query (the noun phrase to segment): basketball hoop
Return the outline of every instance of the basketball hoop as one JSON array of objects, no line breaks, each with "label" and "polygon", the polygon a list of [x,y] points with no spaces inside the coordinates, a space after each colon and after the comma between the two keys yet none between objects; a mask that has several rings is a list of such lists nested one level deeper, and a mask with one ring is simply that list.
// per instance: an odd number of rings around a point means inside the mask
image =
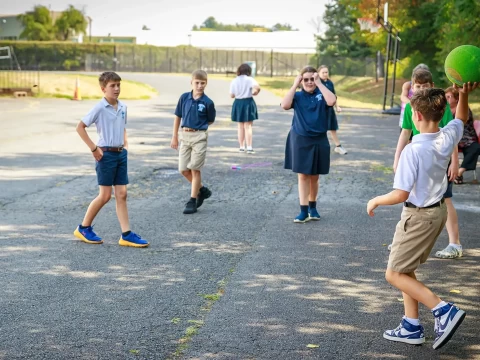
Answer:
[{"label": "basketball hoop", "polygon": [[381,25],[369,18],[358,18],[357,21],[359,23],[361,31],[362,30],[368,30],[373,33],[376,33],[381,27]]}]

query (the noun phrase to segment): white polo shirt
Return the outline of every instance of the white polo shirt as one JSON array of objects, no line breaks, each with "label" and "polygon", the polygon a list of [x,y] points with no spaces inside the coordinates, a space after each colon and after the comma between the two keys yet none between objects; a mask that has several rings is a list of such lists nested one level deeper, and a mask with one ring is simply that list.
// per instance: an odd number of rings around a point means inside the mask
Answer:
[{"label": "white polo shirt", "polygon": [[396,172],[394,182],[393,188],[409,192],[410,194],[407,201],[419,207],[427,207],[441,200],[448,186],[447,169],[449,161],[455,147],[463,136],[463,130],[464,126],[461,120],[456,119],[451,121],[437,133],[422,133],[413,137],[412,143],[408,144],[402,152]]},{"label": "white polo shirt", "polygon": [[98,136],[97,146],[102,147],[118,147],[124,145],[124,131],[127,120],[127,106],[118,99],[117,111],[113,106],[109,104],[107,100],[104,98],[81,120],[88,128],[91,124],[95,123]]},{"label": "white polo shirt", "polygon": [[235,78],[231,83],[230,88],[230,94],[233,94],[236,99],[252,98],[252,88],[258,85],[257,81],[251,77],[246,75],[240,75]]}]

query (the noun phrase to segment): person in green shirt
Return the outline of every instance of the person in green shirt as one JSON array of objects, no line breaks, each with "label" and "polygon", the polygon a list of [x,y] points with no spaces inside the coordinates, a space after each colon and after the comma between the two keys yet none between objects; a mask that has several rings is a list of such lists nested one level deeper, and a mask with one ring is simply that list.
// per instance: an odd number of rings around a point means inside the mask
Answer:
[{"label": "person in green shirt", "polygon": [[[457,145],[454,149],[448,169],[448,188],[444,195],[445,201],[447,205],[448,214],[446,226],[449,238],[449,245],[443,250],[435,252],[435,257],[452,259],[461,257],[463,253],[462,245],[460,244],[459,235],[458,219],[456,211],[452,201],[453,191],[453,182],[457,175],[459,168],[458,148]],[[419,133],[414,124],[412,118],[412,109],[410,103],[407,103],[405,109],[402,128],[397,145],[393,169],[395,173],[401,153],[410,140],[411,135],[415,136]],[[423,89],[434,87],[432,75],[427,69],[417,69],[412,76],[412,87],[413,93]],[[452,120],[453,116],[449,106],[447,106],[439,125],[440,128],[444,127],[448,122]]]}]

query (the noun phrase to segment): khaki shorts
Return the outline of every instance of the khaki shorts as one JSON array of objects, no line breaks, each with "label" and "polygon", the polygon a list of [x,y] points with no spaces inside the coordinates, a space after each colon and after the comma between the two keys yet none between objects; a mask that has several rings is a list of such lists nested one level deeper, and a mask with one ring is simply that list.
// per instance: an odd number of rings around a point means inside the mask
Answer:
[{"label": "khaki shorts", "polygon": [[447,217],[447,208],[445,202],[439,206],[427,209],[403,207],[401,218],[397,225],[388,262],[388,268],[400,273],[409,273],[414,271],[422,263],[426,262],[435,243],[445,225]]},{"label": "khaki shorts", "polygon": [[179,170],[180,172],[188,170],[200,170],[203,166],[205,162],[207,147],[208,131],[201,131],[191,132],[181,131],[181,143],[179,153]]}]

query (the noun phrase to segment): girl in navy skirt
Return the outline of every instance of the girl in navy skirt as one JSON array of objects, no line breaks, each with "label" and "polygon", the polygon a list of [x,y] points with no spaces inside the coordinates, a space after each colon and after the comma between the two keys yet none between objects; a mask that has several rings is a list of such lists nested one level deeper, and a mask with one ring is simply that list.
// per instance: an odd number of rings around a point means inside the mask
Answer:
[{"label": "girl in navy skirt", "polygon": [[[285,154],[285,169],[289,169],[298,174],[298,185],[300,205],[300,213],[293,221],[301,224],[311,220],[319,220],[320,216],[316,208],[316,202],[319,185],[319,175],[329,174],[330,158],[330,146],[327,135],[328,125],[327,106],[334,106],[336,102],[336,97],[322,82],[315,68],[309,66],[304,68],[295,80],[293,85],[280,104],[284,110],[294,109],[292,125],[287,140]],[[301,92],[296,90],[302,84]]]},{"label": "girl in navy skirt", "polygon": [[[328,118],[329,123],[328,128],[331,134],[333,140],[336,146],[334,151],[339,154],[343,155],[347,154],[347,150],[344,148],[342,146],[337,135],[338,128],[338,123],[335,110],[340,113],[342,109],[336,103],[334,107],[327,106]],[[335,95],[334,83],[329,79],[329,71],[327,65],[321,65],[318,70],[319,75],[323,84]]]},{"label": "girl in navy skirt", "polygon": [[258,119],[257,108],[253,96],[256,96],[260,91],[260,87],[256,81],[251,76],[252,68],[247,64],[241,64],[237,70],[237,76],[232,82],[230,86],[230,96],[235,99],[232,108],[231,116],[233,121],[238,123],[238,130],[239,152],[245,152],[245,142],[248,155],[249,154],[253,154],[253,121]]}]

